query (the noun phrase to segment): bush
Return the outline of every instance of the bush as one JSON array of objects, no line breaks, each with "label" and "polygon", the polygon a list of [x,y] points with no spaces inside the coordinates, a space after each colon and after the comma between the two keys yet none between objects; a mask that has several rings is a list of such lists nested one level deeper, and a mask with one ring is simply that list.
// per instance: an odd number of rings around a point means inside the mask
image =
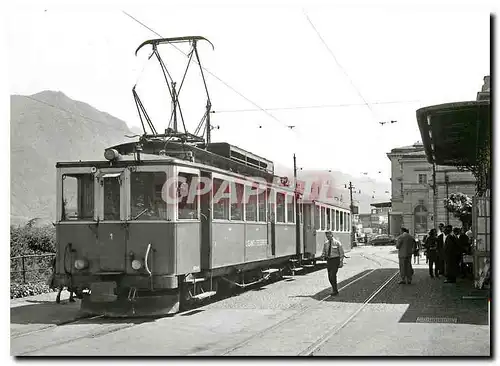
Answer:
[{"label": "bush", "polygon": [[[23,283],[22,263],[21,259],[11,259],[11,299],[41,294],[51,292],[46,282],[50,275],[51,260],[52,256],[46,256],[42,257],[29,257],[24,259],[24,267],[26,271],[24,277],[27,283]],[[11,236],[10,242],[11,254],[11,258],[19,256],[47,254],[56,252],[55,228],[51,225],[40,227],[33,227],[34,220],[30,220],[25,226],[11,226],[10,230]]]},{"label": "bush", "polygon": [[41,227],[33,227],[28,223],[27,225],[20,227],[11,226],[11,243],[10,241],[11,249],[11,257],[14,256],[36,254],[55,253],[56,251],[55,229],[52,225]]},{"label": "bush", "polygon": [[45,293],[53,292],[56,290],[51,290],[47,284],[42,282],[38,283],[16,284],[11,284],[10,291],[10,297],[11,299],[37,295]]}]

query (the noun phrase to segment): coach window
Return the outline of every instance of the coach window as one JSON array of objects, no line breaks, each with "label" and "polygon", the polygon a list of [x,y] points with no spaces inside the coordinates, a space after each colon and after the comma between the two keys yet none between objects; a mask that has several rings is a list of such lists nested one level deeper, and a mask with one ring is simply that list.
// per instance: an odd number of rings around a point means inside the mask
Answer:
[{"label": "coach window", "polygon": [[224,220],[229,220],[229,199],[228,195],[230,191],[230,187],[229,182],[220,179],[214,178],[213,181],[212,193],[213,197],[213,219]]},{"label": "coach window", "polygon": [[326,216],[325,211],[325,207],[321,207],[321,230],[325,230],[325,218]]},{"label": "coach window", "polygon": [[233,190],[231,196],[231,220],[239,221],[243,220],[243,214],[244,206],[243,202],[244,190],[244,185],[239,183],[233,183],[232,188]]},{"label": "coach window", "polygon": [[302,202],[300,202],[299,207],[300,225],[301,224],[303,224],[303,213],[304,207]]},{"label": "coach window", "polygon": [[258,198],[258,221],[261,222],[266,222],[267,220],[266,213],[267,197],[267,193],[265,189],[263,192],[259,193]]},{"label": "coach window", "polygon": [[336,231],[339,232],[341,231],[340,222],[340,211],[338,210],[336,210],[335,220],[336,222]]},{"label": "coach window", "polygon": [[63,185],[62,208],[62,221],[85,220],[94,220],[94,180],[92,174],[65,174],[63,177],[62,187]]},{"label": "coach window", "polygon": [[320,228],[320,208],[319,206],[315,204],[314,207],[314,228],[317,230],[321,229]]},{"label": "coach window", "polygon": [[245,198],[246,206],[245,204],[246,217],[245,215],[246,221],[255,222],[257,221],[258,199],[258,196],[256,195],[254,190],[257,188],[250,186],[246,186],[245,189]]},{"label": "coach window", "polygon": [[[166,181],[166,172],[131,172],[130,177],[130,189],[131,195],[130,199],[131,207],[131,220],[155,220],[166,219],[166,203],[162,198],[162,188]],[[105,219],[108,214],[106,210],[106,203],[109,197],[106,191],[106,181],[112,181],[109,179],[105,179]]]},{"label": "coach window", "polygon": [[277,191],[276,196],[276,222],[283,223],[285,222],[285,194]]},{"label": "coach window", "polygon": [[328,208],[326,210],[326,216],[327,216],[326,218],[327,228],[325,229],[330,230],[331,226],[331,210],[332,209]]},{"label": "coach window", "polygon": [[179,173],[178,186],[178,219],[198,219],[198,196],[196,193],[196,186],[198,182],[197,175],[182,172]]},{"label": "coach window", "polygon": [[294,207],[295,204],[294,197],[293,195],[287,195],[286,200],[287,198],[287,222],[289,223],[293,223],[295,222]]}]

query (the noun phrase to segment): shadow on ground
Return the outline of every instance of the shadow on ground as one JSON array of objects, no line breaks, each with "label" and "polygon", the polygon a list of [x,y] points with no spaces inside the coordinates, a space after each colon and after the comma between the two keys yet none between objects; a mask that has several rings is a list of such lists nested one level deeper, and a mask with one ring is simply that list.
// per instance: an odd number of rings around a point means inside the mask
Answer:
[{"label": "shadow on ground", "polygon": [[[432,318],[446,318],[456,319],[456,324],[488,325],[488,290],[476,290],[473,286],[473,282],[469,279],[458,279],[456,284],[446,284],[443,277],[437,278],[430,277],[426,268],[416,268],[412,284],[398,284],[399,280],[398,274],[369,304],[401,304],[409,306],[399,321],[403,323],[416,323],[418,318],[425,322],[433,322]],[[384,283],[397,271],[393,269],[376,269],[373,273],[363,278],[359,279],[366,271],[339,283],[338,287],[340,291],[339,295],[325,299],[326,302],[350,303],[363,303]],[[329,288],[308,297],[318,300],[322,300],[332,292]],[[347,285],[357,279],[357,282]],[[452,322],[448,319],[443,322]],[[479,297],[474,299],[466,297]],[[426,320],[422,318],[431,318]]]}]

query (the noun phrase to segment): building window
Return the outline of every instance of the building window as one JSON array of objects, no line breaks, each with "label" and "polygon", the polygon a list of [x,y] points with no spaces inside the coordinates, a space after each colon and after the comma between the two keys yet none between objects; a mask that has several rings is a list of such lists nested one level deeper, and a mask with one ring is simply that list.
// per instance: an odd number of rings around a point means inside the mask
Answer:
[{"label": "building window", "polygon": [[427,174],[418,174],[418,180],[419,184],[426,184],[427,182]]},{"label": "building window", "polygon": [[417,205],[419,206],[415,207],[414,214],[415,229],[415,233],[426,233],[427,231],[427,220],[428,212],[425,206],[421,205]]},{"label": "building window", "polygon": [[330,230],[331,222],[331,209],[328,208],[326,212],[327,218],[326,217],[327,223],[327,230]]}]

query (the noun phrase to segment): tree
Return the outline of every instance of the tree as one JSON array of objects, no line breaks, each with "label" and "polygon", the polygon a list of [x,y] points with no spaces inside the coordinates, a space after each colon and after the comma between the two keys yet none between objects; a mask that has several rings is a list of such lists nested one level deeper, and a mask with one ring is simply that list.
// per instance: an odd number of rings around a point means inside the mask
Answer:
[{"label": "tree", "polygon": [[463,226],[469,228],[472,224],[472,199],[466,195],[462,193],[453,193],[446,199],[444,199],[444,205],[446,209],[462,222]]}]

